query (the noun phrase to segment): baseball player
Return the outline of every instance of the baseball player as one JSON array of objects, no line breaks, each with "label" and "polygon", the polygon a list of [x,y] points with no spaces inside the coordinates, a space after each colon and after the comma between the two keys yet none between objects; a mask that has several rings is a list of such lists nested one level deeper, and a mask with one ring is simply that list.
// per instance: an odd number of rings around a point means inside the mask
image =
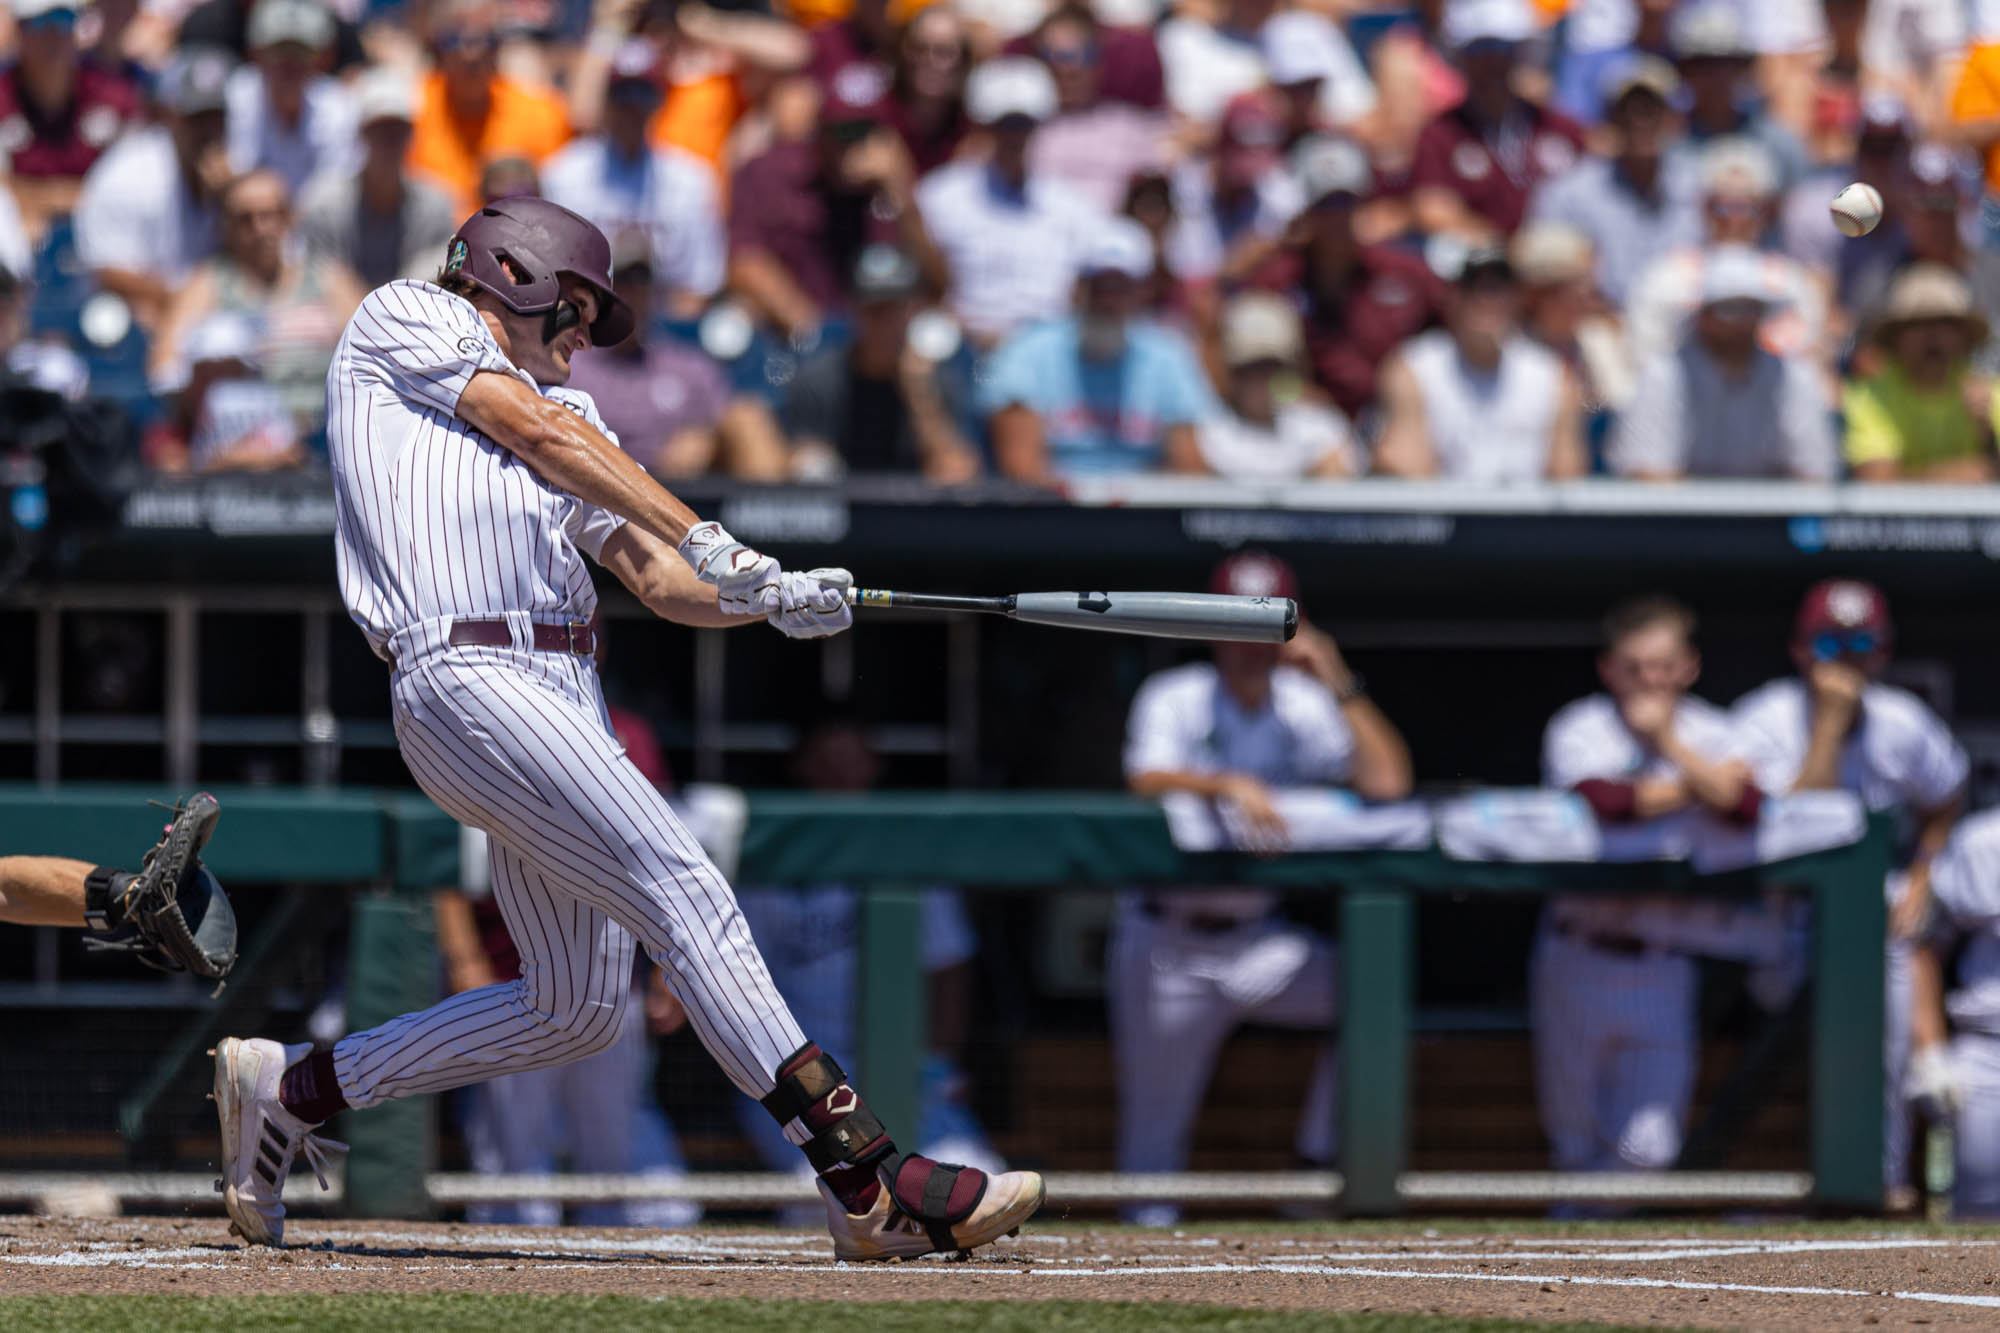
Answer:
[{"label": "baseball player", "polygon": [[1884,885],[1892,906],[1885,960],[1885,1186],[1897,1203],[1909,1195],[1907,1106],[1903,1095],[1909,1040],[1909,940],[1928,911],[1930,861],[1943,847],[1963,807],[1969,760],[1942,720],[1916,696],[1878,681],[1889,660],[1894,635],[1886,600],[1878,588],[1864,582],[1835,578],[1809,588],[1799,608],[1790,647],[1797,674],[1770,682],[1741,699],[1733,709],[1735,724],[1760,786],[1773,794],[1816,789],[1853,790],[1871,811],[1894,811],[1899,818],[1898,862],[1901,867]]},{"label": "baseball player", "polygon": [[[1544,910],[1530,962],[1530,995],[1539,1106],[1555,1170],[1666,1169],[1680,1154],[1696,1070],[1697,953],[1729,953],[1739,908],[1724,904],[1622,896],[1567,895],[1552,899]],[[1747,764],[1737,758],[1727,713],[1689,692],[1699,674],[1692,612],[1670,599],[1654,597],[1627,602],[1607,614],[1597,668],[1603,691],[1570,703],[1554,714],[1544,733],[1543,784],[1582,795],[1601,823],[1648,820],[1695,808],[1735,822],[1754,820],[1762,797]]]},{"label": "baseball player", "polygon": [[[1905,1094],[1936,1117],[1953,1123],[1955,1155],[1952,1214],[1960,1219],[2000,1217],[2000,811],[1988,811],[1960,822],[1929,875],[1930,908],[1916,935],[1910,961],[1911,1047]],[[1956,952],[1955,989],[1946,994],[1947,964]]]},{"label": "baseball player", "polygon": [[149,966],[219,980],[227,975],[236,959],[236,921],[229,899],[199,858],[220,816],[219,804],[209,793],[197,793],[179,804],[160,841],[145,854],[139,873],[59,857],[21,856],[0,858],[0,923],[84,929],[87,946],[97,950],[132,953]]},{"label": "baseball player", "polygon": [[[1121,895],[1108,944],[1107,985],[1120,1103],[1118,1166],[1124,1171],[1176,1171],[1185,1167],[1192,1127],[1219,1051],[1230,1034],[1247,1020],[1308,1029],[1330,1027],[1336,1016],[1336,957],[1330,942],[1281,918],[1272,892],[1222,887],[1210,890]],[[1303,624],[1289,645],[1216,643],[1211,659],[1159,672],[1141,684],[1129,717],[1124,764],[1130,790],[1151,798],[1185,791],[1234,810],[1243,825],[1266,845],[1283,845],[1289,834],[1272,798],[1276,788],[1345,785],[1369,800],[1398,800],[1408,795],[1412,780],[1408,748],[1327,635]],[[1296,1144],[1300,1157],[1323,1165],[1333,1158],[1335,1067],[1330,1043],[1314,1070]],[[1286,564],[1266,554],[1246,551],[1222,563],[1210,581],[1213,592],[1296,598],[1297,578]],[[1127,1209],[1129,1221],[1169,1226],[1179,1214],[1169,1203],[1152,1202]]]},{"label": "baseball player", "polygon": [[564,388],[576,351],[622,340],[634,319],[612,288],[608,240],[580,216],[525,195],[489,203],[460,226],[436,282],[396,281],[370,292],[343,333],[329,370],[329,460],[335,484],[342,596],[373,648],[388,661],[400,752],[426,794],[461,822],[489,834],[493,891],[522,957],[520,978],[456,995],[318,1051],[259,1039],[225,1039],[215,1050],[225,1203],[237,1232],[255,1243],[282,1243],[284,1178],[300,1151],[322,1176],[326,1142],[312,1131],[337,1112],[579,1059],[617,1040],[638,946],[660,967],[706,1049],[740,1090],[759,1099],[817,1170],[838,1259],[880,1259],[973,1248],[1014,1230],[1040,1205],[1044,1185],[1035,1173],[988,1174],[901,1152],[835,1062],[807,1039],[772,984],[726,881],[612,737],[592,656],[590,555],[661,617],[711,628],[766,620],[791,637],[821,637],[847,627],[846,571],[790,572],[696,515],[617,448],[587,395]]}]

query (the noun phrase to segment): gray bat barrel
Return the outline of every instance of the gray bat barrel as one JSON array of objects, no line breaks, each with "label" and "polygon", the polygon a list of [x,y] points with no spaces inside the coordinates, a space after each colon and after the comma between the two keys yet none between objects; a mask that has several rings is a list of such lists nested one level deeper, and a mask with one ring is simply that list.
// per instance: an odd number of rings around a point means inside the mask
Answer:
[{"label": "gray bat barrel", "polygon": [[1015,595],[1013,618],[1039,624],[1158,637],[1279,643],[1292,639],[1297,627],[1297,604],[1286,598],[1171,592],[1047,592]]}]

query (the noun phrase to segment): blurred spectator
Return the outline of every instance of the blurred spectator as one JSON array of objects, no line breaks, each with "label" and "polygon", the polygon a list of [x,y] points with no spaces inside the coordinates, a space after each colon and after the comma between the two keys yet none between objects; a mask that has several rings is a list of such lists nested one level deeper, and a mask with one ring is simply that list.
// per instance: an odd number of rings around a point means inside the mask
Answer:
[{"label": "blurred spectator", "polygon": [[398,277],[430,277],[440,264],[443,249],[461,220],[448,197],[431,183],[412,177],[405,166],[414,112],[414,91],[405,72],[385,67],[368,71],[356,82],[355,97],[361,152],[358,170],[326,171],[309,184],[301,202],[299,231],[310,257],[342,262],[370,289]]},{"label": "blurred spectator", "polygon": [[934,290],[945,288],[945,262],[931,240],[914,186],[914,170],[901,137],[881,122],[880,103],[847,103],[829,91],[812,141],[777,143],[739,169],[731,194],[729,285],[771,324],[795,338],[817,329],[828,316],[844,313],[850,296],[846,286],[859,252],[870,243],[897,243],[915,258]]},{"label": "blurred spectator", "polygon": [[259,330],[259,362],[267,381],[278,388],[302,435],[310,436],[322,428],[326,407],[325,380],[333,349],[363,293],[356,277],[336,259],[297,257],[291,207],[282,179],[273,171],[259,170],[235,179],[219,196],[222,251],[199,268],[171,300],[149,353],[149,373],[156,382],[180,379],[187,362],[189,333],[197,323],[216,311],[239,313],[254,321]]},{"label": "blurred spectator", "polygon": [[[204,47],[227,52],[240,61],[250,58],[249,19],[257,0],[204,0],[186,9],[174,40],[181,49]],[[335,16],[335,34],[332,51],[332,71],[344,75],[363,66],[369,58],[362,45],[358,24],[341,15],[350,11],[344,0]],[[148,18],[154,6],[139,4],[140,18]],[[120,28],[107,26],[107,36],[115,37]],[[106,61],[106,53],[99,51],[98,58]],[[130,25],[135,29],[145,25],[137,23]]]},{"label": "blurred spectator", "polygon": [[[1718,139],[1703,152],[1699,165],[1705,235],[1701,245],[1688,245],[1660,254],[1640,276],[1630,294],[1626,310],[1627,337],[1634,365],[1643,368],[1671,354],[1680,341],[1688,319],[1702,298],[1704,267],[1719,247],[1754,249],[1771,234],[1776,210],[1777,177],[1771,157],[1754,139]],[[1765,282],[1775,301],[1760,334],[1765,347],[1776,355],[1824,364],[1830,353],[1824,280],[1778,251],[1756,251]]]},{"label": "blurred spectator", "polygon": [[1213,154],[1181,161],[1171,175],[1174,226],[1168,242],[1169,261],[1176,276],[1186,282],[1241,279],[1282,240],[1287,226],[1301,209],[1300,185],[1286,166],[1282,150],[1287,130],[1278,98],[1266,89],[1233,98],[1222,115]]},{"label": "blurred spectator", "polygon": [[1531,198],[1530,218],[1563,222],[1583,232],[1597,256],[1597,285],[1613,307],[1622,307],[1645,265],[1674,247],[1695,244],[1701,236],[1698,171],[1683,155],[1668,152],[1675,128],[1671,104],[1679,83],[1671,66],[1653,57],[1639,56],[1614,69],[1608,90],[1608,121],[1615,145],[1614,156],[1590,155],[1562,175],[1545,182]]},{"label": "blurred spectator", "polygon": [[258,0],[249,20],[248,37],[253,63],[236,69],[227,85],[230,167],[238,174],[263,167],[275,170],[295,196],[317,172],[351,172],[355,164],[357,127],[355,109],[346,89],[325,71],[330,60],[334,31],[333,14],[316,0]]},{"label": "blurred spectator", "polygon": [[1801,140],[1755,105],[1751,74],[1757,56],[1745,32],[1744,21],[1728,0],[1698,0],[1677,10],[1672,23],[1673,50],[1688,94],[1686,123],[1688,151],[1699,153],[1716,140],[1743,137],[1759,142],[1772,158],[1779,190],[1787,189],[1804,175],[1807,163]]},{"label": "blurred spectator", "polygon": [[1416,149],[1425,128],[1438,116],[1461,104],[1465,95],[1465,79],[1446,56],[1442,40],[1446,0],[1420,0],[1374,42],[1368,53],[1369,68],[1379,101],[1368,136],[1371,159],[1379,187],[1386,193],[1407,198]]},{"label": "blurred spectator", "polygon": [[1167,103],[1180,118],[1195,125],[1213,124],[1231,98],[1264,85],[1267,71],[1258,41],[1259,32],[1278,7],[1278,0],[1221,0],[1211,9],[1188,8],[1160,24],[1157,37]]},{"label": "blurred spectator", "polygon": [[1100,46],[1098,22],[1081,3],[1069,3],[1052,13],[1036,31],[1036,55],[1050,70],[1057,94],[1057,112],[1037,130],[1028,157],[1030,175],[1062,182],[1104,213],[1120,208],[1132,176],[1163,170],[1169,159],[1166,116],[1102,97],[1099,79]]},{"label": "blurred spectator", "polygon": [[1982,155],[1987,198],[2000,197],[2000,29],[1978,33],[1977,43],[1968,52],[1950,101],[1951,138],[1973,148]]},{"label": "blurred spectator", "polygon": [[828,344],[803,362],[785,390],[782,421],[794,451],[795,464],[807,475],[824,477],[844,472],[917,474],[942,485],[975,478],[981,471],[980,455],[959,424],[970,420],[970,387],[964,377],[943,373],[933,352],[911,337],[911,323],[922,289],[921,275],[911,258],[890,246],[875,246],[861,252],[854,272],[854,335],[846,345]]},{"label": "blurred spectator", "polygon": [[1437,321],[1446,305],[1446,287],[1421,258],[1395,247],[1362,244],[1355,233],[1355,210],[1372,184],[1366,157],[1352,141],[1320,136],[1301,143],[1291,159],[1307,207],[1287,229],[1285,247],[1274,263],[1256,276],[1255,285],[1300,289],[1305,306],[1307,350],[1314,378],[1350,418],[1358,420],[1375,401],[1377,368],[1392,349]]},{"label": "blurred spectator", "polygon": [[1058,102],[1054,81],[1040,61],[1007,56],[981,65],[971,74],[966,93],[967,113],[991,138],[988,156],[954,162],[926,176],[916,195],[924,217],[950,269],[950,305],[964,327],[988,346],[1029,321],[1057,319],[1068,309],[1080,254],[1104,223],[1104,214],[1070,189],[1031,170],[1032,145],[1041,125],[1054,116]]},{"label": "blurred spectator", "polygon": [[1873,338],[1884,354],[1880,370],[1847,386],[1843,400],[1846,431],[1845,455],[1857,481],[1917,480],[1953,482],[1986,482],[1994,479],[1993,390],[1990,381],[1969,375],[1969,358],[1989,337],[1988,319],[1974,308],[1971,291],[1958,272],[1934,264],[1918,263],[1900,273],[1874,323]]},{"label": "blurred spectator", "polygon": [[481,205],[508,198],[540,194],[539,175],[534,163],[525,157],[511,154],[494,157],[481,168],[478,180],[478,200]]},{"label": "blurred spectator", "polygon": [[[1862,331],[1883,305],[1893,282],[1910,264],[1931,264],[1959,271],[1969,282],[1974,306],[1989,322],[2000,315],[2000,252],[1968,245],[1965,238],[1967,208],[1959,155],[1940,145],[1924,144],[1913,149],[1889,196],[1897,223],[1890,242],[1875,247],[1849,269],[1846,295]],[[1988,375],[2000,368],[2000,349],[1988,348],[1975,359],[1975,367]]]},{"label": "blurred spectator", "polygon": [[1629,400],[1633,384],[1621,330],[1598,294],[1594,273],[1596,265],[1590,240],[1580,231],[1561,222],[1531,221],[1516,233],[1508,254],[1522,288],[1522,331],[1561,359],[1576,381],[1586,414],[1620,406]]},{"label": "blurred spectator", "polygon": [[570,386],[590,394],[624,450],[657,476],[675,478],[717,472],[752,480],[780,480],[786,473],[785,447],[772,413],[759,397],[734,394],[725,370],[695,345],[659,334],[652,313],[660,286],[653,266],[655,249],[645,232],[631,231],[613,234],[613,281],[616,292],[634,312],[634,329],[624,342],[610,348],[590,348],[574,359]]},{"label": "blurred spectator", "polygon": [[[1194,1125],[1217,1057],[1232,1033],[1247,1021],[1301,1029],[1331,1026],[1337,1013],[1337,954],[1328,940],[1285,919],[1275,891],[1217,885],[1203,890],[1120,894],[1107,948],[1106,989],[1119,1095],[1118,1168],[1130,1172],[1183,1171]],[[1159,671],[1142,684],[1130,707],[1123,768],[1129,789],[1141,797],[1209,801],[1226,827],[1241,827],[1238,843],[1279,849],[1294,836],[1274,797],[1301,788],[1345,787],[1365,801],[1396,801],[1408,796],[1413,778],[1407,746],[1328,636],[1302,618],[1297,636],[1288,644],[1215,643],[1212,659]],[[1333,1160],[1337,1077],[1333,1045],[1326,1044],[1315,1061],[1295,1141],[1298,1156],[1323,1169]],[[1252,550],[1227,559],[1211,576],[1211,591],[1242,596],[1297,597],[1298,581],[1289,565]],[[1127,1205],[1127,1221],[1169,1226],[1179,1214],[1171,1203]]]},{"label": "blurred spectator", "polygon": [[[265,380],[260,355],[261,331],[253,319],[240,312],[216,312],[195,323],[185,339],[186,380],[177,392],[177,418],[186,451],[186,465],[196,472],[274,470],[303,464],[307,455],[293,415],[278,387]],[[172,454],[156,458],[156,464],[174,466]]]},{"label": "blurred spectator", "polygon": [[100,285],[126,299],[141,325],[152,326],[197,265],[214,253],[217,244],[216,199],[229,177],[225,140],[226,83],[231,68],[228,56],[212,50],[190,50],[177,55],[162,73],[154,94],[162,112],[160,125],[130,130],[89,169],[78,199],[74,222],[78,255]]},{"label": "blurred spectator", "polygon": [[904,24],[897,39],[895,65],[888,98],[889,119],[903,139],[919,176],[944,164],[957,153],[971,127],[964,107],[964,90],[973,60],[964,22],[948,6],[933,4],[912,15]]},{"label": "blurred spectator", "polygon": [[1921,110],[1923,130],[1936,135],[1952,96],[1951,81],[1961,66],[1969,35],[1969,7],[1959,4],[1940,4],[1930,0],[1827,0],[1826,13],[1837,51],[1842,45],[1839,34],[1844,26],[1859,25],[1857,64],[1863,92],[1885,92]]},{"label": "blurred spectator", "polygon": [[1707,253],[1701,275],[1701,305],[1678,349],[1642,367],[1634,398],[1616,423],[1606,454],[1614,472],[1649,480],[1695,477],[1781,477],[1830,482],[1838,472],[1837,451],[1818,374],[1804,358],[1778,358],[1759,344],[1759,327],[1777,298],[1767,279],[1764,258],[1744,246],[1728,246]]},{"label": "blurred spectator", "polygon": [[27,338],[29,285],[0,265],[0,356],[6,370],[31,386],[75,402],[84,398],[90,388],[89,367],[66,342],[55,336]]},{"label": "blurred spectator", "polygon": [[[1829,126],[1824,136],[1825,165],[1794,187],[1782,203],[1782,250],[1812,271],[1833,279],[1836,309],[1857,310],[1852,295],[1857,275],[1883,262],[1883,257],[1902,252],[1902,198],[1910,147],[1910,118],[1902,103],[1885,95],[1870,95],[1854,109],[1852,126]],[[1885,198],[1885,220],[1872,232],[1859,238],[1844,237],[1834,225],[1827,202],[1851,181],[1874,186]]]},{"label": "blurred spectator", "polygon": [[1603,120],[1611,95],[1607,80],[1622,65],[1629,63],[1636,53],[1669,51],[1669,22],[1676,0],[1572,0],[1564,6],[1566,16],[1553,96],[1556,107],[1581,124],[1594,125]]},{"label": "blurred spectator", "polygon": [[1505,250],[1476,250],[1466,257],[1448,306],[1444,328],[1422,333],[1403,345],[1383,366],[1381,384],[1384,420],[1375,453],[1375,469],[1386,474],[1504,484],[1579,477],[1589,468],[1581,433],[1581,403],[1577,384],[1560,358],[1526,335],[1520,327],[1520,287]]},{"label": "blurred spectator", "polygon": [[1250,292],[1233,297],[1222,313],[1221,352],[1227,373],[1222,410],[1200,424],[1197,436],[1204,462],[1217,475],[1243,481],[1279,481],[1305,477],[1342,477],[1364,471],[1364,461],[1348,420],[1336,409],[1312,398],[1304,371],[1304,339],[1299,317],[1289,302],[1268,293]]},{"label": "blurred spectator", "polygon": [[81,57],[75,31],[82,0],[14,0],[12,7],[17,37],[17,58],[0,71],[0,144],[5,144],[9,183],[31,237],[40,238],[52,218],[69,214],[74,208],[84,174],[120,133],[140,116],[140,95],[132,80]]},{"label": "blurred spectator", "polygon": [[855,104],[877,103],[889,94],[897,33],[890,15],[893,0],[849,0],[845,15],[808,27],[811,52],[808,71],[826,95]]},{"label": "blurred spectator", "polygon": [[577,138],[548,161],[541,171],[543,195],[590,220],[609,237],[633,228],[652,238],[651,270],[662,287],[667,312],[678,319],[695,316],[724,283],[727,256],[722,215],[714,175],[704,162],[679,148],[649,145],[646,128],[661,102],[655,48],[635,38],[625,43],[612,64],[601,132]]},{"label": "blurred spectator", "polygon": [[[1168,108],[1162,60],[1154,31],[1166,6],[1159,0],[1090,0],[1088,7],[1097,22],[1099,91],[1102,97],[1151,112]],[[1056,9],[1073,0],[1023,0],[1019,30],[999,51],[1004,55],[1033,55],[1037,52],[1035,30]],[[971,11],[981,0],[953,0],[951,8],[977,27],[980,21]],[[990,48],[975,40],[975,48],[983,51]]]},{"label": "blurred spectator", "polygon": [[1260,30],[1260,46],[1269,83],[1279,96],[1285,111],[1287,148],[1309,133],[1327,130],[1351,130],[1376,108],[1375,88],[1341,28],[1322,13],[1297,8],[1273,15]]},{"label": "blurred spectator", "polygon": [[1460,0],[1446,9],[1444,32],[1467,82],[1466,98],[1459,105],[1432,120],[1418,140],[1410,176],[1417,226],[1427,234],[1453,234],[1473,243],[1491,243],[1512,233],[1522,221],[1530,193],[1543,181],[1563,174],[1575,164],[1586,146],[1582,129],[1563,115],[1525,99],[1513,88],[1522,44],[1536,31],[1528,0]]},{"label": "blurred spectator", "polygon": [[1153,273],[1153,250],[1143,229],[1123,218],[1103,221],[1080,267],[1075,314],[1018,330],[995,351],[979,389],[979,407],[988,418],[995,464],[1009,478],[1046,486],[1079,474],[1160,470],[1190,472],[1206,470],[1196,439],[1196,428],[1217,410],[1197,360],[1177,334],[1135,316],[1143,284]]},{"label": "blurred spectator", "polygon": [[[1147,316],[1178,325],[1188,322],[1209,323],[1212,289],[1192,288],[1181,283],[1175,261],[1175,239],[1178,233],[1178,219],[1171,182],[1162,172],[1145,172],[1133,177],[1125,193],[1120,215],[1139,224],[1147,234],[1154,257],[1153,272],[1141,296],[1140,309]],[[1189,310],[1191,301],[1200,305],[1200,311]]]},{"label": "blurred spectator", "polygon": [[499,9],[493,0],[440,0],[432,15],[429,41],[435,68],[420,83],[409,165],[448,191],[461,219],[476,209],[481,167],[498,156],[519,156],[539,165],[570,137],[563,101],[549,90],[525,85],[501,74],[497,69]]}]

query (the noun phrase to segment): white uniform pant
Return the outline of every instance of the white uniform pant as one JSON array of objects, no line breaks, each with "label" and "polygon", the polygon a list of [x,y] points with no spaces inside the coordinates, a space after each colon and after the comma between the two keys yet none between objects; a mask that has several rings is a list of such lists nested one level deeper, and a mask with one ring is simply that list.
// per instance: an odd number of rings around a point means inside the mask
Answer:
[{"label": "white uniform pant", "polygon": [[[482,1174],[549,1175],[565,1155],[576,1173],[674,1178],[686,1174],[677,1139],[653,1098],[650,1086],[653,1062],[640,1003],[628,1004],[615,1044],[598,1054],[565,1065],[508,1074],[467,1090],[469,1103],[464,1127],[473,1169]],[[692,1225],[700,1216],[699,1206],[688,1200],[642,1200],[578,1205],[571,1210],[576,1225],[675,1227]],[[555,1226],[562,1222],[562,1205],[553,1199],[532,1199],[498,1204],[474,1204],[466,1209],[469,1222]]]},{"label": "white uniform pant", "polygon": [[629,1007],[636,946],[661,967],[706,1049],[738,1089],[755,1098],[773,1090],[775,1069],[806,1040],[768,975],[727,883],[652,786],[625,757],[605,721],[594,666],[575,656],[490,648],[454,648],[408,663],[391,678],[396,727],[403,757],[425,793],[453,817],[490,835],[493,895],[521,958],[522,976],[513,982],[472,990],[340,1041],[333,1054],[340,1089],[350,1106],[360,1107],[582,1059],[615,1043]]},{"label": "white uniform pant", "polygon": [[1954,1124],[1955,1156],[1954,1213],[1957,1218],[2000,1219],[2000,1035],[1963,1030],[1952,1039],[1951,1056],[1962,1099]]},{"label": "white uniform pant", "polygon": [[1658,951],[1626,958],[1543,928],[1537,939],[1531,961],[1531,1013],[1539,1106],[1555,1170],[1665,1169],[1679,1157],[1696,1071],[1696,964],[1686,956]]},{"label": "white uniform pant", "polygon": [[[1330,1029],[1337,1015],[1338,971],[1335,949],[1325,938],[1277,918],[1261,918],[1224,933],[1202,933],[1127,903],[1119,907],[1109,941],[1107,972],[1108,1002],[1120,1101],[1118,1169],[1160,1173],[1185,1169],[1192,1129],[1222,1044],[1245,1021],[1308,1029]],[[1295,1143],[1301,1158],[1330,1163],[1335,1151],[1337,1068],[1331,1039],[1315,1064]],[[1165,1220],[1167,1210],[1134,1210],[1147,1221]]]},{"label": "white uniform pant", "polygon": [[1910,1145],[1912,1126],[1909,1103],[1904,1094],[1910,1050],[1910,994],[1911,943],[1891,936],[1885,946],[1884,973],[1884,1131],[1883,1184],[1891,1190],[1910,1185]]}]

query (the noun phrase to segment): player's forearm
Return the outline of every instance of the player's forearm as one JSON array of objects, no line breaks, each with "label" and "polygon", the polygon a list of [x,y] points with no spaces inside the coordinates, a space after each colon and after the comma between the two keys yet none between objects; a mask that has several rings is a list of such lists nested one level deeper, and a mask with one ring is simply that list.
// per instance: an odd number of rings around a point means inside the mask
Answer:
[{"label": "player's forearm", "polygon": [[1632,785],[1631,819],[1640,820],[1658,818],[1685,808],[1689,804],[1690,795],[1684,782],[1678,778],[1637,779]]},{"label": "player's forearm", "polygon": [[84,883],[93,867],[83,862],[51,857],[16,856],[0,858],[0,921],[33,926],[84,927]]},{"label": "player's forearm", "polygon": [[1791,791],[1834,790],[1839,789],[1838,761],[1845,734],[1844,730],[1823,719],[1824,711],[1815,714],[1806,756]]},{"label": "player's forearm", "polygon": [[1921,814],[1919,831],[1913,853],[1913,862],[1917,865],[1927,866],[1944,848],[1964,811],[1967,802],[1963,790],[1938,808]]},{"label": "player's forearm", "polygon": [[1711,761],[1693,751],[1671,733],[1661,739],[1660,753],[1680,770],[1689,796],[1712,813],[1727,818],[1741,818],[1745,812],[1746,798],[1751,787],[1749,776],[1740,765]]},{"label": "player's forearm", "polygon": [[732,615],[721,610],[716,587],[702,582],[676,549],[651,534],[627,524],[606,540],[598,555],[599,563],[621,581],[653,614],[671,622],[698,628],[727,628],[764,620],[762,616]]},{"label": "player's forearm", "polygon": [[1211,799],[1219,799],[1229,794],[1235,775],[1167,770],[1149,770],[1132,775],[1128,780],[1128,787],[1134,794],[1150,799],[1173,793],[1189,793]]},{"label": "player's forearm", "polygon": [[1914,1050],[1921,1050],[1941,1043],[1948,1039],[1948,1028],[1943,1001],[1943,965],[1938,953],[1931,945],[1921,944],[1912,949],[1909,968],[1911,1045]]},{"label": "player's forearm", "polygon": [[1412,763],[1406,743],[1394,726],[1377,706],[1364,695],[1348,699],[1341,707],[1353,735],[1355,747],[1352,765],[1352,786],[1360,796],[1373,801],[1401,800],[1409,796],[1413,783]]}]

